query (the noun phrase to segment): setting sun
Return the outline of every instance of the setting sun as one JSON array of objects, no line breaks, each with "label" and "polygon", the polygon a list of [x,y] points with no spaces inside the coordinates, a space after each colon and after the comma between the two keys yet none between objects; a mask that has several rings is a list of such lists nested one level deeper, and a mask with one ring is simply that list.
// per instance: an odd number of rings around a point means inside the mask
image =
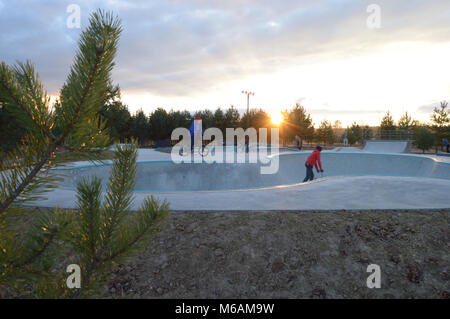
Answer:
[{"label": "setting sun", "polygon": [[283,122],[283,117],[281,113],[274,113],[272,114],[271,115],[271,119],[272,123],[278,126],[279,125]]}]

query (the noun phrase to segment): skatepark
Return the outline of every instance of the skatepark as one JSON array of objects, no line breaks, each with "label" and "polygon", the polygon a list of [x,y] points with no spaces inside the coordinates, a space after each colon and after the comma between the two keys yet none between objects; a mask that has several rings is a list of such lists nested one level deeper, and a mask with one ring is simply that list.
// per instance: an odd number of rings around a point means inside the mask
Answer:
[{"label": "skatepark", "polygon": [[[368,209],[438,209],[450,207],[450,200],[448,192],[450,188],[450,158],[430,155],[407,154],[408,142],[374,142],[367,142],[364,148],[342,147],[322,152],[323,174],[317,174],[312,182],[302,183],[305,173],[304,162],[311,151],[301,151],[285,148],[267,153],[267,149],[252,147],[249,152],[266,157],[266,163],[204,163],[174,163],[170,154],[153,149],[139,149],[134,204],[136,208],[146,196],[153,195],[170,202],[173,211],[276,210],[345,210]],[[83,177],[95,175],[101,178],[105,184],[112,164],[108,161],[101,163],[75,162],[53,171],[64,177],[59,186],[47,194],[48,199],[39,202],[39,206],[52,207],[74,208],[76,184]],[[273,174],[261,174],[261,166],[267,166],[273,161],[278,161],[278,170]],[[232,147],[224,152],[236,152]]]}]

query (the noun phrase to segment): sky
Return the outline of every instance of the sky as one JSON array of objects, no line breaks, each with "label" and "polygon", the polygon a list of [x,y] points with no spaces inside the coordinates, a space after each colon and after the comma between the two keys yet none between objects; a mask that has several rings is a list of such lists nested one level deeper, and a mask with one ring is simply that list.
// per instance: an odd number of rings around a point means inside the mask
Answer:
[{"label": "sky", "polygon": [[[355,121],[360,124],[377,125],[388,109],[396,121],[406,110],[417,120],[428,121],[432,110],[441,101],[450,99],[450,1],[446,0],[304,0],[267,1],[263,0],[138,0],[70,0],[0,0],[0,60],[10,64],[28,59],[33,62],[50,95],[56,96],[66,78],[76,51],[80,33],[87,24],[90,13],[99,8],[115,12],[122,21],[123,29],[113,76],[113,81],[121,86],[122,98],[132,113],[141,108],[148,114],[158,107],[177,110],[189,110],[225,108],[233,105],[242,112],[246,109],[246,98],[242,90],[256,92],[250,99],[250,108],[262,108],[271,114],[291,108],[297,103],[302,104],[311,115],[316,126],[325,119],[331,122],[339,120],[345,127]],[[69,10],[74,4],[80,9],[80,29],[74,24],[74,11]]]}]

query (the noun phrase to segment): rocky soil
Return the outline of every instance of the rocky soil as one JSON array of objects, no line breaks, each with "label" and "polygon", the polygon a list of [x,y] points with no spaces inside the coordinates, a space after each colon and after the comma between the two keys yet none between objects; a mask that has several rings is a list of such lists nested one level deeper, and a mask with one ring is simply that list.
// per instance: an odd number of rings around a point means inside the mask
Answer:
[{"label": "rocky soil", "polygon": [[[450,210],[434,211],[358,211],[281,213],[277,212],[229,212],[217,213],[203,212],[171,213],[168,218],[161,234],[150,242],[147,250],[127,265],[119,265],[112,274],[102,297],[149,298],[449,298],[450,288],[450,239],[449,224]],[[368,264],[378,264],[381,268],[381,289],[369,289],[366,285]]]}]

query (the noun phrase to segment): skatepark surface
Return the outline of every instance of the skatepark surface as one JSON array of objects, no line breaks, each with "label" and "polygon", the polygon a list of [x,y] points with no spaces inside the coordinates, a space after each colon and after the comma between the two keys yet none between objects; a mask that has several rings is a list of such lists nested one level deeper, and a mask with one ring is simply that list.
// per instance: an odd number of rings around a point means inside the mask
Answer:
[{"label": "skatepark surface", "polygon": [[354,147],[338,147],[333,149],[333,151],[338,152],[356,152],[377,153],[384,153],[382,154],[391,153],[406,153],[410,151],[410,146],[411,146],[409,141],[367,141],[362,149]]},{"label": "skatepark surface", "polygon": [[[396,153],[392,150],[401,150],[407,146],[389,145],[385,154],[381,153],[382,144],[378,144],[375,148],[378,152],[370,152],[366,149],[356,151],[351,149],[326,151],[322,151],[322,162],[325,173],[316,177],[312,182],[302,183],[305,173],[304,162],[311,151],[301,151],[283,150],[267,155],[266,151],[251,149],[250,153],[260,153],[271,162],[265,163],[176,163],[172,162],[170,153],[149,149],[139,149],[135,193],[133,208],[138,208],[143,200],[150,195],[169,202],[173,211],[217,211],[238,210],[263,211],[280,210],[284,211],[313,210],[403,209],[433,209],[450,208],[450,158],[442,157]],[[76,162],[52,172],[64,176],[60,186],[46,194],[47,199],[32,204],[45,207],[76,208],[76,183],[84,176],[97,175],[106,183],[112,163],[107,161],[102,163]],[[261,166],[273,165],[278,162],[278,169],[275,174],[261,174]]]}]

